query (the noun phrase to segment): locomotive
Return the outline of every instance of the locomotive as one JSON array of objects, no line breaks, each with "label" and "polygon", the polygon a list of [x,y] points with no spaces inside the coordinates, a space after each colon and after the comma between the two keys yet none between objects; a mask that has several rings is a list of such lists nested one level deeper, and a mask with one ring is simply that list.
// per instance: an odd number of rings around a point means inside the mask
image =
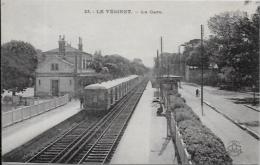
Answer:
[{"label": "locomotive", "polygon": [[128,93],[138,84],[140,80],[139,76],[135,75],[130,75],[130,76],[109,81],[89,85],[84,88],[84,98],[83,104],[84,110],[89,111],[101,112],[108,111],[110,107],[111,107],[117,102],[124,96]]}]

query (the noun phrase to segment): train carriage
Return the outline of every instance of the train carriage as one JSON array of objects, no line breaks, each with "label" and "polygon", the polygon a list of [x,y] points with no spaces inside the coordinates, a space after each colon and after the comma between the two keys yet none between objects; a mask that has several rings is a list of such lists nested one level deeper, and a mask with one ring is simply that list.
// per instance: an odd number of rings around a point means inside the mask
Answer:
[{"label": "train carriage", "polygon": [[136,75],[132,75],[130,76],[113,80],[105,82],[94,84],[89,85],[84,88],[84,101],[83,105],[85,110],[90,111],[105,111],[107,110],[119,100],[127,94],[139,81],[139,77]]}]

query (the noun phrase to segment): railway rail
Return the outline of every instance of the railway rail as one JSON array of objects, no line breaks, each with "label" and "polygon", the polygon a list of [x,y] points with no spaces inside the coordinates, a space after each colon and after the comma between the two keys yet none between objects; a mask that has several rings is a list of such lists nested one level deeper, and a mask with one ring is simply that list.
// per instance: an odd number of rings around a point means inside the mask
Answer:
[{"label": "railway rail", "polygon": [[101,163],[101,164],[109,162],[110,159],[126,127],[127,123],[131,116],[145,88],[148,81],[144,80],[139,85],[117,103],[101,120],[97,121],[93,121],[85,120],[71,128],[54,141],[41,150],[26,162],[41,163],[84,163],[88,162],[97,163]]}]

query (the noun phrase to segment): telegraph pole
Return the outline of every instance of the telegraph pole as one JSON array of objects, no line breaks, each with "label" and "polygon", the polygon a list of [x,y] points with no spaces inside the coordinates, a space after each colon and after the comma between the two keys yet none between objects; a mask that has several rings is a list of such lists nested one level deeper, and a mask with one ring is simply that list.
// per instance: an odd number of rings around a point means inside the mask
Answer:
[{"label": "telegraph pole", "polygon": [[204,28],[202,24],[201,27],[201,103],[202,117],[204,115],[203,112],[203,68],[204,64],[203,55],[203,42]]},{"label": "telegraph pole", "polygon": [[163,52],[163,40],[162,35],[160,39],[161,49],[161,55]]},{"label": "telegraph pole", "polygon": [[159,51],[157,48],[157,68],[158,66],[157,71],[157,81],[159,85],[158,90],[158,97],[160,100],[160,85],[159,81],[160,73],[160,62],[159,55]]},{"label": "telegraph pole", "polygon": [[[162,77],[163,75],[162,71],[162,67],[163,63],[162,65],[163,61],[163,54],[162,56],[163,52],[163,39],[161,35],[160,40],[160,46],[161,52],[160,56],[161,62],[160,69],[161,67],[160,71],[161,70],[160,74],[161,72],[160,76]],[[160,89],[161,99],[162,98],[163,100],[163,91]],[[161,84],[160,82],[160,87],[161,89]]]},{"label": "telegraph pole", "polygon": [[181,77],[181,56],[180,49],[181,45],[178,46],[179,62],[179,74]]}]

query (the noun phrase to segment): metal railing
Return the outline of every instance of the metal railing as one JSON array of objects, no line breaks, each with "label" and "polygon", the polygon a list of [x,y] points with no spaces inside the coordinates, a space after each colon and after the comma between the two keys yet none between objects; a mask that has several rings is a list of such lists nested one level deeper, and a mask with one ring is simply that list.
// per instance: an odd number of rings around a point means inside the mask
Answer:
[{"label": "metal railing", "polygon": [[44,102],[34,105],[20,108],[10,111],[6,112],[2,112],[2,128],[9,126],[15,123],[20,122],[22,121],[38,115],[66,104],[69,100],[69,96],[67,93],[66,95]]}]

